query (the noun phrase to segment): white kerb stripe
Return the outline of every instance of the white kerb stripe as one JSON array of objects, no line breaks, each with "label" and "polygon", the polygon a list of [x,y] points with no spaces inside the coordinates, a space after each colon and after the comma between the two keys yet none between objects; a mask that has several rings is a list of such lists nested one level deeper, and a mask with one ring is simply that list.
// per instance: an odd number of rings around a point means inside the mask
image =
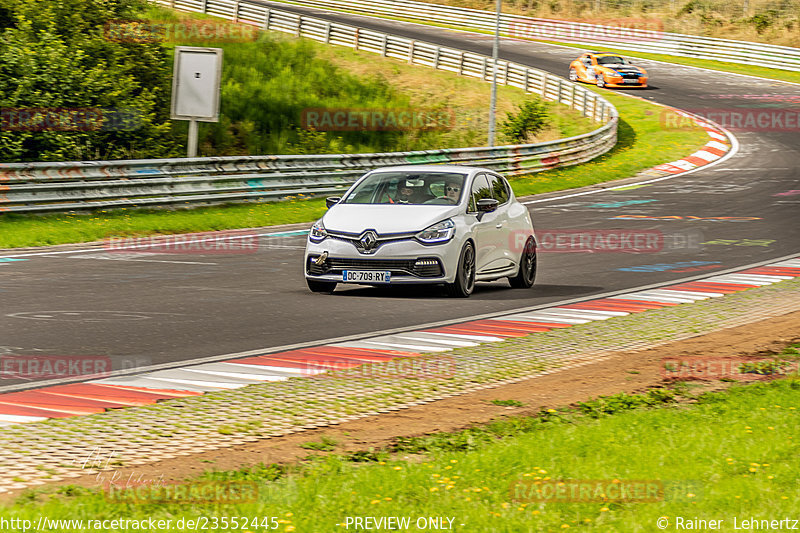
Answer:
[{"label": "white kerb stripe", "polygon": [[708,152],[704,150],[700,150],[690,155],[696,157],[697,157],[706,161],[710,162],[720,158],[721,156]]},{"label": "white kerb stripe", "polygon": [[250,374],[231,372],[215,371],[191,368],[185,368],[184,370],[212,376],[231,377],[242,379],[245,379],[256,382],[267,381],[281,381],[289,378],[285,376],[272,376],[261,374]]},{"label": "white kerb stripe", "polygon": [[558,323],[569,324],[575,325],[576,324],[583,324],[591,322],[591,320],[572,318],[567,318],[558,316],[530,314],[525,314],[523,315],[512,315],[504,318],[506,319],[515,320],[519,319],[520,320],[534,321]]},{"label": "white kerb stripe", "polygon": [[285,375],[289,377],[300,376],[310,373],[315,373],[324,371],[311,366],[307,368],[302,369],[296,368],[280,367],[238,363],[225,363],[232,367],[236,367],[246,374],[250,368],[257,368],[276,375]]},{"label": "white kerb stripe", "polygon": [[144,375],[142,376],[156,381],[162,381],[166,383],[173,383],[217,388],[224,389],[234,389],[243,387],[247,385],[246,383],[218,382],[198,380],[193,380],[170,378],[160,378]]},{"label": "white kerb stripe", "polygon": [[398,336],[398,338],[410,340],[415,341],[430,342],[438,344],[443,344],[453,346],[462,347],[466,347],[479,346],[479,343],[463,341],[458,341],[450,339],[435,340],[426,338],[415,337],[405,336]]},{"label": "white kerb stripe", "polygon": [[379,346],[386,346],[394,348],[401,348],[413,350],[428,351],[437,352],[450,351],[452,348],[445,348],[432,346],[410,345],[393,343],[364,340],[363,343],[376,345]]},{"label": "white kerb stripe", "polygon": [[631,294],[624,297],[620,296],[610,297],[616,299],[623,299],[638,300],[659,303],[674,303],[678,304],[694,302],[696,300],[691,299],[676,297],[660,296],[644,294]]},{"label": "white kerb stripe", "polygon": [[557,317],[562,317],[575,318],[592,321],[595,320],[606,320],[612,318],[612,316],[602,315],[592,315],[574,312],[570,310],[558,311],[552,311],[548,310],[539,312],[544,315],[551,315]]},{"label": "white kerb stripe", "polygon": [[[559,308],[551,308],[554,310],[564,311],[569,312],[582,313],[586,316],[592,317],[595,316],[606,316],[610,317],[621,316],[625,316],[630,314],[629,312],[617,311],[596,310],[582,309],[563,308],[557,307]],[[585,303],[591,304],[591,301]]]},{"label": "white kerb stripe", "polygon": [[709,136],[716,139],[720,141],[727,141],[727,137],[721,134],[717,133],[713,131],[709,131],[707,132]]},{"label": "white kerb stripe", "polygon": [[693,293],[690,291],[682,291],[666,289],[655,289],[657,290],[643,291],[639,294],[644,294],[650,296],[661,296],[692,300],[699,300],[709,298],[698,293]]},{"label": "white kerb stripe", "polygon": [[708,292],[694,291],[690,291],[667,289],[663,290],[680,295],[693,296],[695,295],[707,297],[722,297],[725,295],[721,293]]},{"label": "white kerb stripe", "polygon": [[450,333],[438,332],[425,331],[426,334],[443,336],[448,337],[453,337],[457,338],[464,339],[474,340],[482,342],[500,342],[506,339],[500,337],[484,335]]},{"label": "white kerb stripe", "polygon": [[726,144],[716,141],[711,141],[706,144],[707,148],[708,147],[726,151],[730,148]]},{"label": "white kerb stripe", "polygon": [[0,414],[0,421],[10,423],[8,424],[21,423],[26,423],[47,420],[47,417],[28,416],[16,415],[4,414]]}]

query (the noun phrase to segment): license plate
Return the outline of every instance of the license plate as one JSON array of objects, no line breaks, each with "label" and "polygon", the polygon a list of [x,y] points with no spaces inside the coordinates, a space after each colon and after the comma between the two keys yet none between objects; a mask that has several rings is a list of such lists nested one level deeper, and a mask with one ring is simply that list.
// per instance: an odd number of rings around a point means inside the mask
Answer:
[{"label": "license plate", "polygon": [[345,270],[343,273],[343,282],[364,283],[390,283],[391,271],[372,271],[350,270]]},{"label": "license plate", "polygon": [[623,81],[627,84],[638,84],[640,80],[636,79],[626,79]]}]

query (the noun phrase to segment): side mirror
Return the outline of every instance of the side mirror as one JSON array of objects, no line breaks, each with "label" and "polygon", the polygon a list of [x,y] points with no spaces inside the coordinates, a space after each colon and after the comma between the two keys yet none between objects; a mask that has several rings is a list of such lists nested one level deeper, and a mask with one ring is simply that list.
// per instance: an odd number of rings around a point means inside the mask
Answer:
[{"label": "side mirror", "polygon": [[341,201],[341,197],[330,197],[326,198],[326,207],[329,209]]},{"label": "side mirror", "polygon": [[489,198],[486,198],[478,200],[477,205],[478,214],[477,217],[479,221],[481,220],[486,213],[490,213],[497,209],[499,205],[499,201],[495,199]]}]

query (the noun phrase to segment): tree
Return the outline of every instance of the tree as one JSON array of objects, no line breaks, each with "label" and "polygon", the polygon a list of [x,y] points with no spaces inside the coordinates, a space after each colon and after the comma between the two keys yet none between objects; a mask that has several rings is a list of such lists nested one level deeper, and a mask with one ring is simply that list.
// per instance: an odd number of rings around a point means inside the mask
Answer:
[{"label": "tree", "polygon": [[168,117],[171,75],[166,51],[159,42],[117,42],[109,37],[105,24],[114,20],[136,20],[136,13],[145,8],[145,0],[0,0],[0,106],[2,113],[0,124],[0,161],[39,161],[167,157],[179,154]]}]

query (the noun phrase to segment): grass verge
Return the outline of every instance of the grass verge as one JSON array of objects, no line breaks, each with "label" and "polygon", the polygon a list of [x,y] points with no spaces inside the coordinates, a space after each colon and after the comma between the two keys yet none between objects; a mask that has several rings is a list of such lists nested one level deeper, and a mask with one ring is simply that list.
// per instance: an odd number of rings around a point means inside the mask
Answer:
[{"label": "grass verge", "polygon": [[[733,519],[770,519],[797,515],[800,509],[797,499],[788,497],[794,485],[800,426],[796,424],[800,382],[794,375],[788,379],[733,386],[726,391],[692,395],[683,390],[654,389],[639,395],[621,394],[580,403],[574,409],[544,410],[537,417],[512,418],[456,433],[398,440],[387,452],[364,451],[347,455],[320,454],[295,467],[262,465],[233,472],[209,472],[201,481],[249,481],[259,485],[259,496],[254,502],[233,504],[117,503],[95,490],[62,487],[58,491],[30,490],[13,506],[0,509],[3,517],[36,520],[38,516],[91,520],[121,518],[133,520],[195,518],[203,516],[275,517],[281,531],[337,531],[349,517],[383,516],[452,518],[453,529],[465,531],[549,531],[576,526],[588,531],[651,531],[660,517],[692,519],[725,519],[726,530],[733,530]],[[531,496],[530,487],[555,487],[555,482],[579,483],[606,487],[644,482],[660,487],[654,502],[632,491],[626,498],[613,498],[613,492],[578,503],[562,497]]]}]

